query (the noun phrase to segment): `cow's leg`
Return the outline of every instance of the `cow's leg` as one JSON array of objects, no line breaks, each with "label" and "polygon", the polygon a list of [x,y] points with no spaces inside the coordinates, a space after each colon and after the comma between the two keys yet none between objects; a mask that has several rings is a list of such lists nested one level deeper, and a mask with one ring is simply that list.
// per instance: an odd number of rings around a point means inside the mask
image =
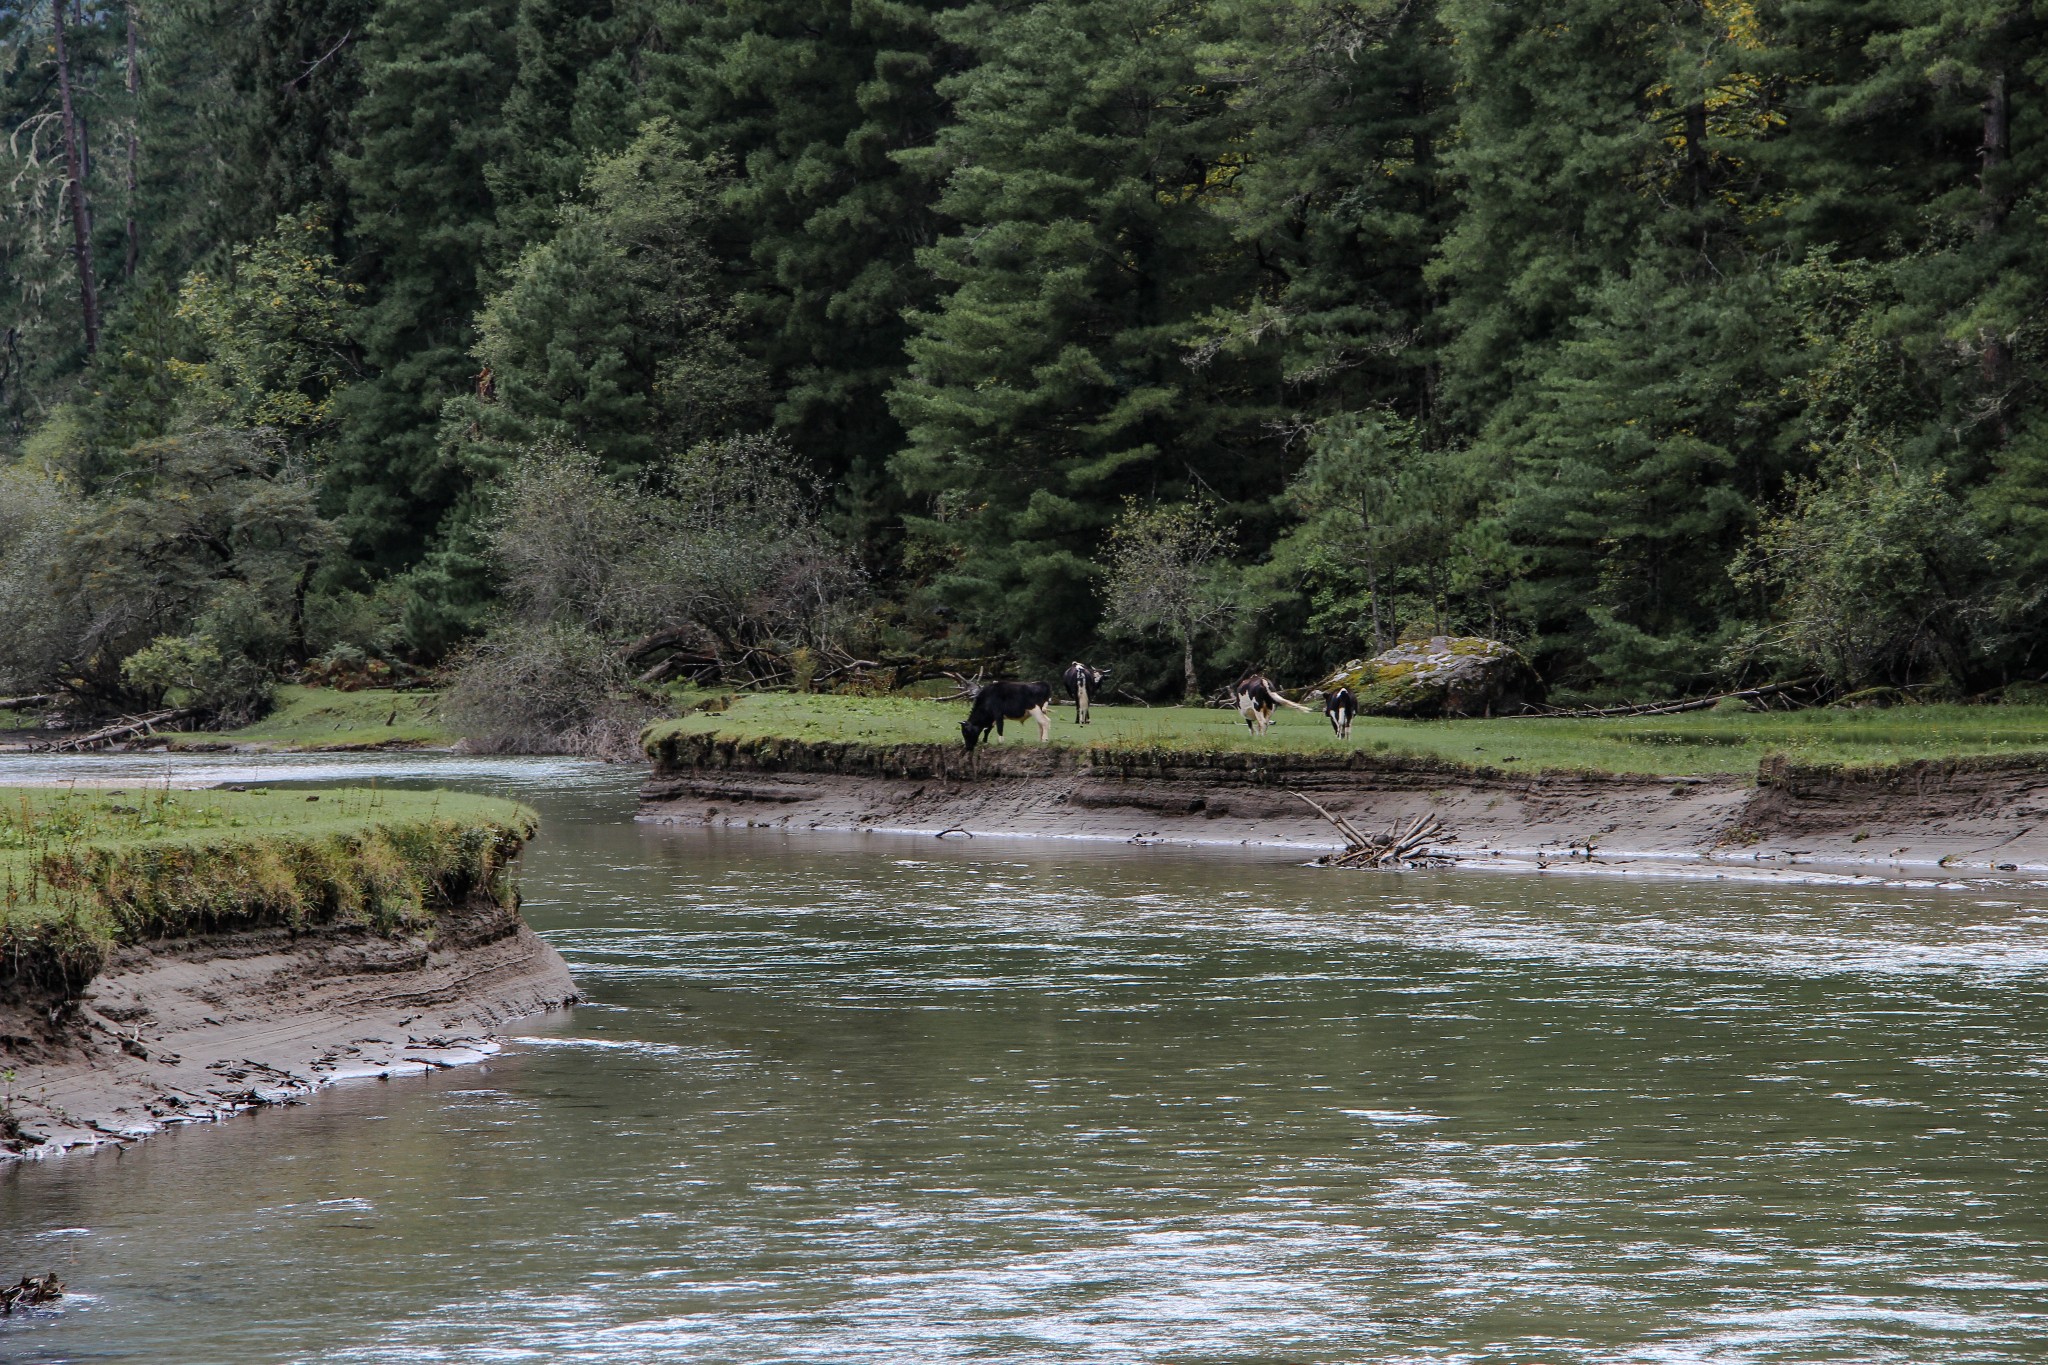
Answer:
[{"label": "cow's leg", "polygon": [[994,724],[995,732],[1000,738],[1004,733],[1004,719],[999,713]]},{"label": "cow's leg", "polygon": [[1043,704],[1031,709],[1027,714],[1036,721],[1039,729],[1041,744],[1049,743],[1050,729],[1050,722],[1047,705]]}]

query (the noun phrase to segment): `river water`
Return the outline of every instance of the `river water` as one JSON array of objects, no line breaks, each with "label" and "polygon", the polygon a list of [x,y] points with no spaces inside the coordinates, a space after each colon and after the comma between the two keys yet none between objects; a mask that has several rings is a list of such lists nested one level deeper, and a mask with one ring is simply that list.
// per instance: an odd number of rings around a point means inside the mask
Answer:
[{"label": "river water", "polygon": [[1261,856],[1051,842],[773,834],[634,826],[631,773],[567,764],[389,758],[244,771],[242,759],[179,763],[185,775],[442,781],[531,800],[547,819],[523,876],[530,921],[565,953],[591,1003],[529,1024],[489,1063],[417,1079],[338,1085],[310,1103],[0,1173],[0,1276],[54,1267],[75,1291],[61,1311],[0,1322],[0,1360],[12,1362],[967,1362],[1688,1362],[2048,1360],[2048,918],[2037,904],[1979,894],[1450,873],[1338,874]]}]

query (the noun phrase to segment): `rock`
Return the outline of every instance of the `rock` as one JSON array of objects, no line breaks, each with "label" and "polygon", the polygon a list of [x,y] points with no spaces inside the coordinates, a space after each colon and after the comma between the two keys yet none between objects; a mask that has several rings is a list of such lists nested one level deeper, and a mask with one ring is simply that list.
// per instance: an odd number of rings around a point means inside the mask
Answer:
[{"label": "rock", "polygon": [[1368,660],[1353,660],[1341,666],[1318,686],[1325,692],[1348,685],[1358,697],[1361,714],[1423,718],[1490,715],[1519,710],[1525,703],[1540,702],[1545,689],[1532,667],[1520,653],[1504,642],[1478,637],[1437,636],[1404,642]]}]

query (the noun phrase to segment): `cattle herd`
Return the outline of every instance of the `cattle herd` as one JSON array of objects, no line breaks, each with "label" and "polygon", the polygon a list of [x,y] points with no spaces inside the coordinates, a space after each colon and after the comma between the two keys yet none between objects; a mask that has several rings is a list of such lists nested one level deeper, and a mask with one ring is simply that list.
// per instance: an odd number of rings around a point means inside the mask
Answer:
[{"label": "cattle herd", "polygon": [[[1042,743],[1049,743],[1051,688],[1045,683],[998,681],[981,685],[973,694],[968,718],[961,725],[963,742],[970,753],[993,732],[1002,736],[1005,720],[1035,720]],[[1258,736],[1266,733],[1277,705],[1312,714],[1312,708],[1290,700],[1265,676],[1252,672],[1239,679],[1232,689],[1236,705],[1249,730]],[[1076,661],[1061,676],[1075,709],[1075,722],[1082,725],[1090,724],[1090,702],[1110,673]],[[1322,695],[1323,713],[1338,737],[1349,739],[1358,701],[1349,687],[1343,686]]]}]

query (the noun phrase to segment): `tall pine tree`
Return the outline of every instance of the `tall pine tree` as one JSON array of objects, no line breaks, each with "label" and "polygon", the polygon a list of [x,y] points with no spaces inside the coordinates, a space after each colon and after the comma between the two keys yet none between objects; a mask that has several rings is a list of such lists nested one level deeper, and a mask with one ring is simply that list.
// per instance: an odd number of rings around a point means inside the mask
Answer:
[{"label": "tall pine tree", "polygon": [[1221,37],[1217,14],[1203,6],[1144,0],[1055,0],[1015,12],[972,11],[950,28],[975,45],[981,64],[948,84],[958,119],[916,163],[949,174],[939,207],[960,226],[920,257],[949,289],[940,305],[916,316],[910,370],[892,399],[910,438],[894,469],[930,510],[918,526],[949,564],[930,586],[988,640],[1047,662],[1083,644],[1097,616],[1091,564],[1115,509],[1127,494],[1166,501],[1206,492],[1230,504],[1271,497],[1284,481],[1276,441],[1262,440],[1261,423],[1276,414],[1279,369],[1269,356],[1216,354],[1202,364],[1189,346],[1200,321],[1254,289],[1256,262],[1236,242],[1221,206],[1234,196],[1246,127],[1232,89],[1202,62],[1206,46]]},{"label": "tall pine tree", "polygon": [[932,302],[934,281],[914,255],[937,239],[943,221],[933,206],[943,171],[937,163],[903,155],[929,146],[949,114],[938,83],[965,67],[967,50],[942,32],[940,21],[957,0],[734,0],[718,5],[666,3],[660,15],[665,50],[646,55],[649,95],[668,108],[701,152],[724,152],[736,167],[716,230],[742,312],[742,335],[775,397],[774,422],[796,450],[839,490],[839,520],[876,566],[903,508],[885,463],[903,443],[903,431],[884,399],[906,364],[907,313]]}]

